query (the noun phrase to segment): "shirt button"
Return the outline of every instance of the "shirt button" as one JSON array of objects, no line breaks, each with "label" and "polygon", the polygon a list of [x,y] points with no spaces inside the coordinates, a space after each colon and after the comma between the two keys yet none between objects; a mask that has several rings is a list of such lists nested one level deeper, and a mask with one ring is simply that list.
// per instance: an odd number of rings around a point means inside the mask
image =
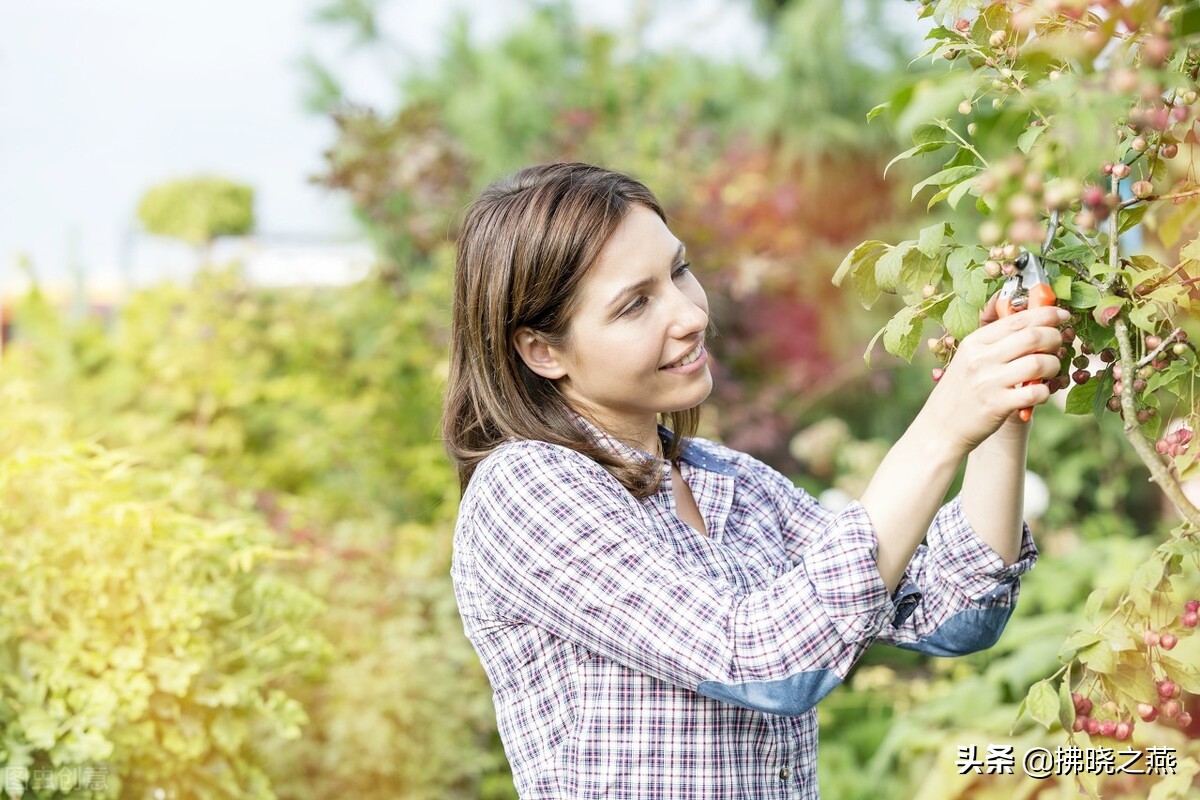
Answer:
[{"label": "shirt button", "polygon": [[779,776],[781,780],[788,780],[791,774],[789,768],[785,767],[779,771]]}]

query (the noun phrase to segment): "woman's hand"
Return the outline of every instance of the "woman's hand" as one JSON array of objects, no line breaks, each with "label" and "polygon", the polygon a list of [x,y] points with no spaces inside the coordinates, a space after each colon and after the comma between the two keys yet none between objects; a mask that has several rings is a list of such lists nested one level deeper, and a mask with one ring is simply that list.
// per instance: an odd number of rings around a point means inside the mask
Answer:
[{"label": "woman's hand", "polygon": [[[1069,313],[1056,307],[1030,309],[1001,319],[996,316],[994,296],[980,315],[982,326],[961,341],[951,362],[922,410],[950,440],[950,444],[965,456],[999,428],[1018,410],[1044,403],[1050,398],[1049,389],[1039,381],[1057,376],[1061,364],[1056,354],[1064,342],[1057,326],[1069,320]],[[1028,381],[1038,381],[1030,386],[1021,385]]]}]

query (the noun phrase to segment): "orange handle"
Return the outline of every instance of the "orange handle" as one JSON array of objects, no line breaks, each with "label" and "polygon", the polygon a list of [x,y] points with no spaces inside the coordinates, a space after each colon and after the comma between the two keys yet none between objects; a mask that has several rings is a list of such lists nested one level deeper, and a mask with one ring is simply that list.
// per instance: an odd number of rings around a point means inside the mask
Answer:
[{"label": "orange handle", "polygon": [[[999,300],[997,304],[998,317],[1006,317],[1012,314],[1031,308],[1046,307],[1055,305],[1057,299],[1053,290],[1049,285],[1038,283],[1029,289],[1028,303],[1024,306],[1014,310],[1010,301],[1006,298]],[[1029,407],[1020,409],[1019,416],[1021,420],[1027,422],[1031,420],[1033,409]],[[1039,381],[1026,381],[1022,386],[1031,385]]]}]

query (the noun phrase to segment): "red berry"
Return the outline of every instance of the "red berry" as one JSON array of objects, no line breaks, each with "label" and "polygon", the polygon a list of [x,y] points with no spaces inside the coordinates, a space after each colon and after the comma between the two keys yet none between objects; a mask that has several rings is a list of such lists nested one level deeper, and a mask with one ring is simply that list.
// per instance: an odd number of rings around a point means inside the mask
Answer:
[{"label": "red berry", "polygon": [[1179,714],[1178,719],[1178,723],[1181,728],[1185,728],[1190,727],[1192,720],[1192,715],[1188,712],[1184,711]]},{"label": "red berry", "polygon": [[1200,599],[1189,599],[1185,604],[1185,611],[1190,612],[1200,612]]},{"label": "red berry", "polygon": [[1082,698],[1078,707],[1076,712],[1086,717],[1090,715],[1093,709],[1093,701],[1089,698]]},{"label": "red berry", "polygon": [[1116,723],[1111,720],[1106,720],[1100,723],[1099,730],[1100,735],[1105,736],[1111,736],[1114,734],[1116,727]]},{"label": "red berry", "polygon": [[1113,412],[1117,412],[1121,410],[1121,402],[1119,397],[1113,396],[1106,402],[1106,407]]},{"label": "red berry", "polygon": [[1171,633],[1165,633],[1161,635],[1160,646],[1165,650],[1170,650],[1174,648],[1178,642],[1177,636]]},{"label": "red berry", "polygon": [[1156,335],[1149,335],[1145,337],[1145,344],[1146,348],[1152,350],[1160,346],[1162,342],[1161,338]]},{"label": "red berry", "polygon": [[1077,384],[1081,385],[1086,383],[1090,379],[1091,375],[1086,369],[1079,369],[1072,374],[1072,380]]},{"label": "red berry", "polygon": [[1157,708],[1147,703],[1139,703],[1137,706],[1138,713],[1142,720],[1147,722],[1151,722],[1157,717],[1159,712]]},{"label": "red berry", "polygon": [[1083,716],[1076,716],[1076,717],[1072,725],[1072,732],[1080,732],[1084,731],[1088,718]]},{"label": "red berry", "polygon": [[1181,624],[1187,628],[1196,628],[1199,623],[1200,625],[1200,613],[1193,611],[1189,611],[1184,614],[1181,619]]},{"label": "red berry", "polygon": [[1121,722],[1116,724],[1114,732],[1114,738],[1120,741],[1124,741],[1130,738],[1132,731],[1132,724],[1128,722]]},{"label": "red berry", "polygon": [[1100,721],[1093,718],[1088,718],[1085,723],[1084,728],[1089,735],[1095,735],[1099,733],[1101,725]]},{"label": "red berry", "polygon": [[1102,362],[1106,363],[1110,363],[1114,361],[1116,357],[1115,351],[1111,348],[1105,348],[1100,352],[1099,356]]},{"label": "red berry", "polygon": [[1157,683],[1157,692],[1160,698],[1167,699],[1172,697],[1178,688],[1175,683],[1168,679],[1163,679],[1155,682]]}]

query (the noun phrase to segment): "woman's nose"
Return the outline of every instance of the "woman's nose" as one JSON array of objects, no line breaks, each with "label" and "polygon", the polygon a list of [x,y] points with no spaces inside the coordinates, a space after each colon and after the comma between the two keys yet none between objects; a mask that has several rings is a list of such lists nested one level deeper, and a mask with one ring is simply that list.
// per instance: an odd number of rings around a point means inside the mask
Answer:
[{"label": "woman's nose", "polygon": [[704,331],[708,324],[708,313],[702,295],[702,300],[699,304],[694,297],[683,291],[677,291],[673,313],[671,334],[677,338],[686,338]]}]

